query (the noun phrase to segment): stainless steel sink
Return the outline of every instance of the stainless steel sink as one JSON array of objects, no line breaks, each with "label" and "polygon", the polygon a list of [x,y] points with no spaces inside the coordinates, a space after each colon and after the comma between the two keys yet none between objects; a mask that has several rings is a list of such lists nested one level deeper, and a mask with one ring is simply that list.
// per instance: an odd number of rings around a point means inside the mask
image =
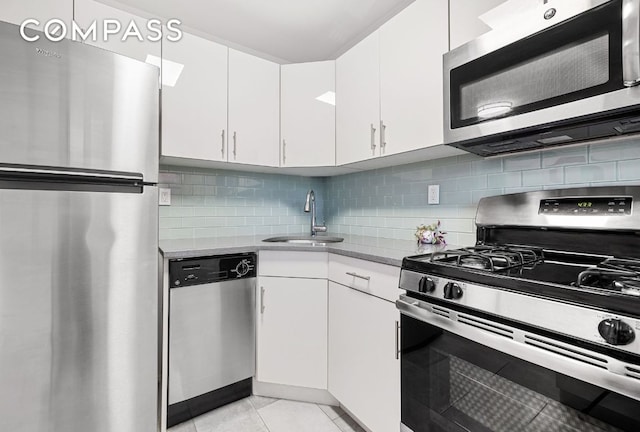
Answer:
[{"label": "stainless steel sink", "polygon": [[278,236],[280,237],[275,237],[264,239],[263,242],[282,243],[289,243],[312,244],[317,244],[334,243],[341,242],[345,239],[339,237],[319,236],[315,237],[309,236]]}]

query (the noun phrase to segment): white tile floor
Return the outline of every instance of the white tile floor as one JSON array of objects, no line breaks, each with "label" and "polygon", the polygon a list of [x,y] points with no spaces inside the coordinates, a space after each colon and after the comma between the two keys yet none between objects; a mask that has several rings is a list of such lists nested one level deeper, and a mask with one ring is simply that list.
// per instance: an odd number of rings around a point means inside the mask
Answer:
[{"label": "white tile floor", "polygon": [[254,396],[247,398],[228,405],[171,428],[168,432],[365,432],[362,428],[341,409],[337,407]]}]

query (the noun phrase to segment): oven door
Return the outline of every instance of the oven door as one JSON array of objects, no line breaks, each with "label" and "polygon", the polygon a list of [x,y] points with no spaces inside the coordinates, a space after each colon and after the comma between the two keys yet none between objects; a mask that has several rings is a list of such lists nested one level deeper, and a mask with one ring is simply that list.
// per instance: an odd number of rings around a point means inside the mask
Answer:
[{"label": "oven door", "polygon": [[[401,406],[402,432],[571,432],[640,431],[640,367],[623,363],[600,353],[594,353],[515,328],[480,317],[434,305],[402,295],[397,305],[401,312]],[[629,371],[628,376],[612,373],[604,366],[594,364],[600,360],[611,363],[611,368]],[[526,339],[539,341],[538,346],[525,343]]]},{"label": "oven door", "polygon": [[[638,62],[638,11],[640,4],[638,0],[578,0],[570,2],[560,2],[551,9],[550,5],[542,6],[510,28],[495,30],[445,55],[444,62],[445,107],[445,144],[473,140],[497,142],[493,135],[525,130],[538,126],[552,124],[558,126],[575,119],[610,111],[617,112],[640,103],[640,89],[624,87],[637,84],[640,77]],[[550,10],[557,11],[550,19],[545,19]],[[548,144],[554,144],[558,138],[553,138]]]}]

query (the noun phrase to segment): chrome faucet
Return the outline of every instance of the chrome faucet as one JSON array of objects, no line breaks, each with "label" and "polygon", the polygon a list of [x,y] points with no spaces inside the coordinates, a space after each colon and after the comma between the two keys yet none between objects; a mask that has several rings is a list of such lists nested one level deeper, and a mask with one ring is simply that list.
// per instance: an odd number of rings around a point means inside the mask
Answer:
[{"label": "chrome faucet", "polygon": [[314,237],[316,236],[318,232],[327,232],[327,227],[323,225],[316,225],[316,209],[315,194],[313,190],[309,190],[307,194],[304,208],[304,212],[307,213],[311,212],[311,236]]}]

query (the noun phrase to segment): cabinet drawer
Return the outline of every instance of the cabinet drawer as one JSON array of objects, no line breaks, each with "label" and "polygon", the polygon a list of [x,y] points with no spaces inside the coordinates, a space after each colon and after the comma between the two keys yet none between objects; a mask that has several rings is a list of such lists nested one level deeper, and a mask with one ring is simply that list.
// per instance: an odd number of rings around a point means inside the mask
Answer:
[{"label": "cabinet drawer", "polygon": [[393,302],[398,298],[399,293],[398,289],[400,272],[400,268],[383,264],[332,254],[329,257],[329,280]]},{"label": "cabinet drawer", "polygon": [[294,277],[309,278],[311,279],[316,278],[326,279],[328,274],[328,254],[324,252],[273,251],[260,251],[258,261],[258,276]]}]

